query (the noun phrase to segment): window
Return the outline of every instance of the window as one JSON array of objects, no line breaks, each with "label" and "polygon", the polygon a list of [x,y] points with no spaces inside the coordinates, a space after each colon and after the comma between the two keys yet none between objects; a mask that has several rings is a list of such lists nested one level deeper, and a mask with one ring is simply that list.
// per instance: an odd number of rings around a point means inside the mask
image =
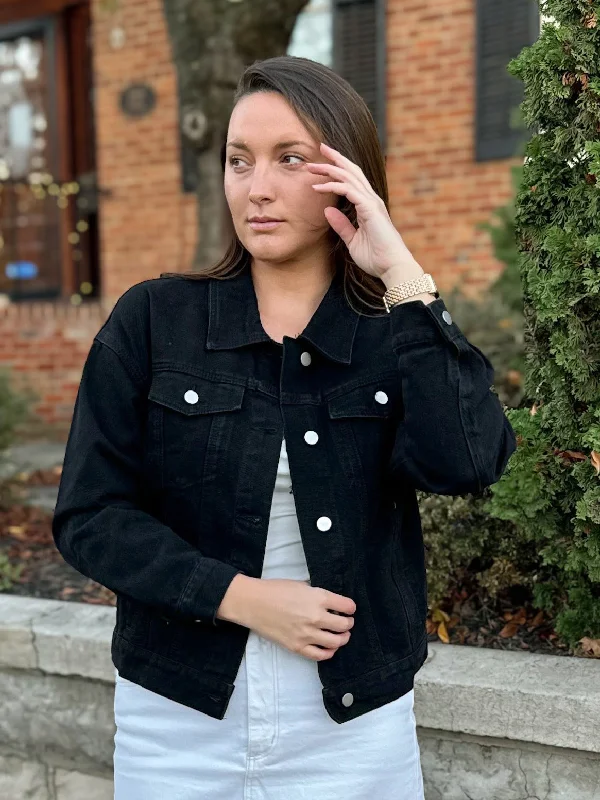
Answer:
[{"label": "window", "polygon": [[521,145],[531,136],[528,131],[511,127],[511,121],[523,99],[523,83],[508,73],[507,65],[526,46],[533,44],[539,36],[539,8],[536,0],[477,0],[476,39],[476,161],[507,158],[517,155]]}]

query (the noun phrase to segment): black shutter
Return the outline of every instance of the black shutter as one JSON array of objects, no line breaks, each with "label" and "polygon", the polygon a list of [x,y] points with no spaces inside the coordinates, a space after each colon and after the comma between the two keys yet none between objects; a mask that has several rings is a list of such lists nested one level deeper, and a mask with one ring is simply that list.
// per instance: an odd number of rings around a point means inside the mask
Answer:
[{"label": "black shutter", "polygon": [[540,18],[538,0],[477,0],[476,45],[476,161],[482,161],[512,157],[518,153],[522,145],[532,135],[528,130],[511,128],[511,117],[523,101],[523,83],[508,73],[506,65],[526,47],[534,43],[539,35]]},{"label": "black shutter", "polygon": [[198,178],[197,165],[197,159],[196,154],[193,148],[187,141],[180,129],[180,153],[181,173],[182,189],[184,193],[191,193],[196,191]]},{"label": "black shutter", "polygon": [[385,93],[386,71],[385,42],[385,0],[333,0],[332,6],[333,18],[333,69],[341,76],[349,82],[365,101],[376,122],[382,146],[385,150],[385,122],[386,100]]}]

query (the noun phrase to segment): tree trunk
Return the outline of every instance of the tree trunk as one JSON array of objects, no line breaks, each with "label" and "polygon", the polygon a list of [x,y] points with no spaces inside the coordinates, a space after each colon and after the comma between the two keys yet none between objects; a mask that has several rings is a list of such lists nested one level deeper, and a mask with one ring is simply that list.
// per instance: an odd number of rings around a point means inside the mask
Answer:
[{"label": "tree trunk", "polygon": [[226,229],[225,199],[223,192],[223,177],[220,162],[220,148],[226,134],[235,89],[243,69],[254,61],[285,54],[298,15],[309,0],[164,0],[163,6],[170,37],[174,62],[177,69],[180,121],[184,138],[193,147],[196,154],[197,173],[198,243],[192,267],[198,271],[215,263],[223,254]]}]

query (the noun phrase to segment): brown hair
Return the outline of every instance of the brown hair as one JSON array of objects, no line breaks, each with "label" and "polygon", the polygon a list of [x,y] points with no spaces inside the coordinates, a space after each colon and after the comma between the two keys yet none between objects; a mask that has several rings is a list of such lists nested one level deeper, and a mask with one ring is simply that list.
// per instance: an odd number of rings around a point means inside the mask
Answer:
[{"label": "brown hair", "polygon": [[[340,152],[360,167],[374,190],[382,199],[389,211],[389,200],[384,158],[374,120],[365,102],[349,83],[328,67],[310,59],[285,55],[258,61],[246,68],[239,81],[234,97],[234,106],[241,98],[256,92],[276,92],[283,96],[314,136]],[[345,244],[334,230],[330,227],[331,253],[336,271],[343,270],[343,287],[348,303],[360,314],[368,309],[384,313],[383,296],[386,287],[381,280],[366,273],[354,263]],[[239,240],[232,227],[232,238],[223,257],[215,264],[198,272],[164,273],[160,276],[179,276],[193,279],[233,277],[249,263],[250,253]],[[356,211],[354,205],[344,197],[340,195],[337,206],[356,227]],[[221,165],[224,172],[226,161],[224,141],[221,148]]]}]

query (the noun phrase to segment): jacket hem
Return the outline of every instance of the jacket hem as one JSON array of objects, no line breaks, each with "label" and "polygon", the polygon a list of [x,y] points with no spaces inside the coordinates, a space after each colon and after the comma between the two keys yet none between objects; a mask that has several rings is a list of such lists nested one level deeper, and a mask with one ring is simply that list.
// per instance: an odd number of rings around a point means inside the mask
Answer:
[{"label": "jacket hem", "polygon": [[[414,677],[426,660],[428,652],[428,640],[426,632],[414,651],[404,658],[368,672],[324,688],[323,697],[325,708],[334,722],[343,723],[384,705],[408,693],[414,686]],[[342,704],[342,697],[352,694],[352,703],[348,708]]]}]

